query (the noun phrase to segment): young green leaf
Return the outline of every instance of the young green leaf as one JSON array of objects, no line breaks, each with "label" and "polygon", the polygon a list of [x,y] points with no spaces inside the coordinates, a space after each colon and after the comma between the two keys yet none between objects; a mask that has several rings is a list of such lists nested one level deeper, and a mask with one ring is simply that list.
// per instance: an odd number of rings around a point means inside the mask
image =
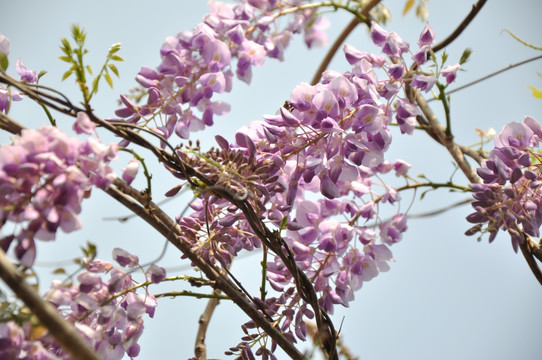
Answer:
[{"label": "young green leaf", "polygon": [[112,55],[111,58],[111,60],[118,61],[123,61],[125,60],[121,57],[117,55]]},{"label": "young green leaf", "polygon": [[119,77],[119,73],[117,67],[113,64],[109,63],[111,64],[108,64],[109,69],[118,77]]},{"label": "young green leaf", "polygon": [[93,79],[92,84],[92,92],[95,93],[98,91],[99,83],[99,77],[97,77]]},{"label": "young green leaf", "polygon": [[73,72],[73,70],[71,69],[67,71],[63,74],[61,81],[62,80],[63,81],[67,79]]},{"label": "young green leaf", "polygon": [[469,60],[470,56],[472,53],[472,49],[468,48],[466,48],[463,52],[462,54],[459,62],[461,65],[465,63]]},{"label": "young green leaf", "polygon": [[66,38],[62,37],[61,40],[61,44],[62,42],[63,47],[61,47],[64,52],[68,55],[70,54],[72,50],[69,42]]},{"label": "young green leaf", "polygon": [[5,53],[1,53],[0,51],[0,71],[1,69],[4,73],[7,70],[9,63],[7,55]]},{"label": "young green leaf", "polygon": [[448,54],[445,50],[442,52],[441,59],[441,66],[443,66],[446,62],[448,58]]},{"label": "young green leaf", "polygon": [[60,56],[59,59],[65,62],[72,63],[73,61],[71,57],[69,56]]},{"label": "young green leaf", "polygon": [[38,74],[37,76],[38,80],[48,72],[44,70],[41,70]]},{"label": "young green leaf", "polygon": [[104,77],[106,81],[111,88],[113,88],[113,82],[111,77],[107,71],[104,75]]},{"label": "young green leaf", "polygon": [[119,51],[121,47],[121,43],[114,43],[110,48],[108,54],[111,55],[112,55]]},{"label": "young green leaf", "polygon": [[281,230],[281,231],[285,229],[287,224],[288,219],[287,215],[286,217],[285,215],[281,221],[279,229]]}]

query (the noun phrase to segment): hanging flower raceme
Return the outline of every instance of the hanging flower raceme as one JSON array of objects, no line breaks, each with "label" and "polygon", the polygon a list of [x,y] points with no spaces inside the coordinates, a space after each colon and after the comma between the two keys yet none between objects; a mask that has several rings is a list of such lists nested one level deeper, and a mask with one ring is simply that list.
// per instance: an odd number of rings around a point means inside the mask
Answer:
[{"label": "hanging flower raceme", "polygon": [[467,231],[468,235],[489,233],[489,242],[493,241],[499,230],[507,231],[511,237],[513,247],[516,252],[519,244],[524,242],[523,233],[535,237],[539,237],[542,223],[541,169],[542,163],[542,156],[537,149],[542,138],[542,129],[533,117],[526,117],[522,123],[513,122],[505,126],[495,139],[495,147],[490,153],[488,158],[477,171],[484,183],[478,184],[471,184],[474,199],[472,205],[476,211],[467,217],[467,221],[477,224]]},{"label": "hanging flower raceme", "polygon": [[[177,219],[183,233],[183,239],[210,262],[226,265],[241,251],[260,248],[261,244],[241,210],[215,194],[213,188],[228,189],[230,197],[248,202],[258,218],[271,228],[280,229],[282,237],[293,253],[296,264],[313,283],[323,310],[332,313],[335,305],[348,306],[364,282],[389,269],[388,263],[393,260],[389,247],[400,240],[407,228],[405,215],[396,210],[392,219],[384,221],[379,216],[379,209],[385,202],[394,207],[400,202],[400,194],[391,186],[381,183],[380,176],[394,171],[396,176],[404,176],[410,166],[403,161],[391,162],[384,157],[391,143],[391,133],[388,126],[392,121],[394,109],[390,105],[400,88],[395,85],[402,76],[379,79],[377,73],[396,65],[379,56],[365,53],[348,44],[343,50],[353,69],[345,73],[325,71],[319,84],[300,83],[292,91],[289,99],[276,115],[269,115],[238,130],[233,144],[220,137],[216,138],[220,149],[202,153],[195,149],[180,150],[179,155],[188,165],[204,174],[216,184],[208,189],[203,185],[199,199],[192,202],[193,213]],[[303,340],[307,336],[306,329],[299,325],[304,316],[312,315],[293,287],[295,280],[279,255],[267,264],[266,276],[270,285],[280,296],[258,301],[258,306],[267,309],[269,316],[278,316],[286,336]],[[418,109],[402,98],[398,103],[397,118],[403,132],[412,133]],[[389,85],[397,91],[382,91]],[[251,329],[255,325],[248,323],[244,328]]]},{"label": "hanging flower raceme", "polygon": [[17,226],[17,232],[0,239],[1,248],[6,252],[12,242],[16,241],[15,255],[22,264],[31,266],[35,257],[35,239],[46,240],[53,240],[57,231],[61,229],[67,233],[78,229],[82,226],[78,216],[81,210],[81,203],[93,186],[106,187],[117,177],[108,163],[117,156],[117,148],[116,144],[104,145],[94,137],[82,142],[75,138],[69,137],[56,127],[43,127],[36,130],[24,129],[20,136],[14,137],[13,144],[0,146],[0,216],[3,223],[9,221],[23,226]]},{"label": "hanging flower raceme", "polygon": [[[144,329],[143,315],[147,314],[150,318],[154,317],[157,302],[155,297],[145,291],[137,292],[136,284],[130,273],[115,267],[112,263],[96,259],[82,259],[86,270],[79,274],[72,285],[55,280],[51,283],[49,291],[43,296],[68,322],[73,323],[75,328],[101,358],[112,360],[121,360],[125,355],[131,358],[137,357],[140,351],[138,341]],[[49,333],[36,331],[29,322],[20,327],[13,320],[6,323],[0,323],[0,359],[72,359],[68,355]],[[121,249],[114,249],[113,256],[122,267],[135,268],[140,266],[137,257]],[[148,282],[157,283],[165,278],[165,269],[152,264],[147,271]]]},{"label": "hanging flower raceme", "polygon": [[160,51],[161,63],[156,69],[142,67],[135,80],[145,88],[148,96],[146,104],[137,105],[124,96],[120,96],[124,106],[115,113],[129,122],[138,122],[141,118],[160,117],[161,125],[155,131],[166,138],[174,134],[186,140],[190,133],[212,125],[215,117],[227,113],[231,106],[223,101],[213,100],[213,95],[231,91],[234,74],[242,81],[250,83],[252,76],[252,67],[262,65],[267,57],[281,59],[293,33],[304,32],[307,47],[323,44],[328,40],[323,31],[329,24],[313,10],[298,11],[288,17],[288,22],[282,27],[275,23],[280,12],[298,5],[280,1],[266,2],[252,2],[240,1],[237,5],[213,1],[209,3],[211,12],[204,17],[204,21],[191,31],[183,31],[176,35],[167,37]]}]

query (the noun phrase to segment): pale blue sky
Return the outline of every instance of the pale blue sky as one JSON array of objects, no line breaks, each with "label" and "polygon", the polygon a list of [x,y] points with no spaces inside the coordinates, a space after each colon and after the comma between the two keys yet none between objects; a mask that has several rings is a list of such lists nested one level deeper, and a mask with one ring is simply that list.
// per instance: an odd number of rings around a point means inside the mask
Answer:
[{"label": "pale blue sky", "polygon": [[[392,248],[396,260],[391,269],[364,285],[349,309],[338,309],[333,319],[338,326],[344,316],[342,331],[346,345],[363,360],[394,359],[540,359],[539,340],[542,329],[542,291],[521,255],[513,252],[507,236],[499,236],[492,245],[462,235],[469,225],[464,219],[471,207],[465,206],[430,219],[412,220],[402,242]],[[112,116],[119,95],[135,85],[133,78],[141,66],[157,66],[159,59],[159,48],[166,36],[191,29],[208,10],[204,1],[74,1],[4,1],[0,17],[0,32],[11,39],[10,70],[13,75],[16,58],[21,57],[30,69],[50,71],[41,82],[59,88],[74,100],[79,99],[72,82],[59,82],[65,67],[59,60],[59,37],[68,36],[71,23],[79,23],[88,33],[89,62],[97,68],[110,45],[116,42],[124,43],[120,55],[127,60],[119,66],[121,76],[112,91],[103,85],[94,105],[97,113],[104,117]],[[467,46],[474,50],[471,60],[458,76],[458,86],[509,65],[541,53],[523,46],[501,31],[506,27],[529,42],[542,46],[540,18],[542,6],[538,1],[490,1],[463,35],[447,49],[451,61],[456,60]],[[499,130],[506,123],[531,115],[542,121],[542,101],[532,98],[526,84],[542,87],[537,71],[542,72],[542,62],[538,61],[506,73],[453,95],[451,100],[453,128],[458,142],[468,145],[477,141],[474,128]],[[215,120],[216,126],[196,136],[209,145],[215,133],[230,137],[238,127],[265,114],[275,112],[298,82],[310,80],[325,50],[307,51],[298,39],[293,42],[283,63],[268,60],[263,69],[255,69],[251,87],[236,81],[233,94],[223,97],[233,105],[231,114]],[[105,195],[95,192],[96,197],[84,203],[84,229],[51,243],[40,243],[38,261],[62,261],[78,255],[78,247],[87,240],[98,244],[100,256],[107,259],[113,247],[121,247],[138,254],[144,262],[160,254],[163,242],[157,234],[139,220],[119,224],[102,221],[102,217],[127,213]],[[155,319],[146,321],[146,330],[140,342],[142,349],[139,359],[184,358],[191,357],[198,316],[206,304],[202,301],[179,298],[160,300]],[[395,139],[389,158],[402,158],[414,165],[411,175],[423,174],[435,181],[447,181],[453,170],[451,159],[444,150],[423,135],[410,137],[394,133]],[[233,305],[223,302],[216,311],[207,339],[209,357],[226,358],[222,351],[236,344],[241,335],[240,324],[247,320]],[[439,41],[448,35],[470,10],[473,2],[432,0],[429,4],[429,21]],[[412,15],[402,18],[399,13],[405,1],[386,2],[394,17],[387,30],[396,32],[414,46],[424,25]],[[413,206],[412,213],[433,209],[464,199],[466,195],[432,192]],[[11,115],[27,126],[38,126],[46,121],[39,108],[27,102],[14,104]],[[253,277],[260,257],[256,255],[236,261],[232,270],[255,291],[258,286]],[[366,51],[377,51],[368,39],[365,28],[361,27],[347,39],[353,45]],[[332,27],[329,33],[332,40],[349,20],[349,16],[332,14]],[[171,268],[184,265],[175,249],[171,248],[160,265]],[[176,183],[156,174],[155,192],[160,195]],[[181,199],[165,205],[171,215],[179,214],[185,202]],[[346,71],[350,67],[339,53],[332,65],[333,70]],[[459,174],[453,181],[466,183]],[[42,286],[46,288],[48,276],[44,276]],[[443,114],[435,104],[436,114]]]}]

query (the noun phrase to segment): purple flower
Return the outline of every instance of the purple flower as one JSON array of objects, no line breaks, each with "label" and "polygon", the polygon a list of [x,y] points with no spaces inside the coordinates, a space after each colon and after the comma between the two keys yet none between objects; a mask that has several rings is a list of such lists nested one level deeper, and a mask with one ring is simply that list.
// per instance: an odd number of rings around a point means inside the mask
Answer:
[{"label": "purple flower", "polygon": [[390,75],[394,80],[398,80],[402,78],[404,71],[404,66],[401,62],[401,64],[394,64],[390,66],[388,70]]},{"label": "purple flower", "polygon": [[338,101],[340,107],[343,108],[352,104],[358,99],[357,89],[353,83],[343,76],[340,75],[336,77],[327,85],[327,89],[331,91],[335,96]]},{"label": "purple flower", "polygon": [[409,50],[409,44],[403,41],[396,33],[392,32],[387,36],[386,40],[386,44],[382,47],[382,52],[387,55],[398,58],[402,56],[401,55]]},{"label": "purple flower", "polygon": [[306,26],[304,29],[305,31],[304,40],[308,48],[310,48],[315,46],[318,47],[326,46],[328,41],[327,34],[326,36],[325,30],[329,28],[330,24],[329,20],[325,17],[319,15],[315,20],[310,18],[310,26]]},{"label": "purple flower", "polygon": [[91,134],[94,132],[95,126],[96,126],[94,122],[93,123],[85,112],[78,112],[77,115],[76,120],[73,126],[74,132],[75,130],[77,134],[87,133],[85,134]]},{"label": "purple flower", "polygon": [[393,216],[391,221],[383,223],[380,227],[380,235],[383,242],[389,245],[391,245],[397,242],[401,239],[401,234],[406,231],[407,227],[406,222],[406,217],[402,214],[397,214]]},{"label": "purple flower", "polygon": [[213,40],[208,42],[203,46],[202,55],[207,64],[212,65],[216,65],[220,69],[230,64],[231,60],[231,54],[227,44],[221,41],[217,40]]},{"label": "purple flower", "polygon": [[371,30],[370,34],[371,38],[376,45],[382,47],[385,45],[386,39],[389,33],[382,28],[379,24],[373,21],[371,24]]},{"label": "purple flower", "polygon": [[457,71],[460,67],[460,63],[458,63],[454,65],[446,65],[440,72],[440,74],[444,76],[446,79],[447,84],[449,84],[455,81]]},{"label": "purple flower", "polygon": [[239,79],[247,83],[250,83],[252,75],[251,66],[259,66],[263,64],[265,60],[266,51],[263,46],[253,41],[245,40],[241,45],[241,51],[239,55],[239,59],[237,65],[237,70],[236,72]]},{"label": "purple flower", "polygon": [[77,278],[80,284],[79,283],[79,288],[81,292],[88,293],[96,289],[102,284],[101,277],[101,276],[95,273],[88,272],[84,272],[80,274],[79,274]]},{"label": "purple flower", "polygon": [[542,186],[540,168],[539,151],[531,148],[538,147],[538,135],[534,136],[533,129],[538,132],[539,125],[533,123],[534,119],[528,118],[522,123],[511,123],[505,126],[495,139],[495,147],[489,154],[488,158],[477,171],[484,182],[483,184],[471,184],[474,200],[472,204],[475,212],[467,216],[467,221],[476,224],[465,233],[469,235],[488,232],[490,242],[494,240],[499,230],[507,231],[510,236],[514,250],[518,251],[518,244],[524,241],[523,232],[534,237],[539,237],[542,223],[542,202],[540,194]]},{"label": "purple flower", "polygon": [[413,58],[416,62],[419,65],[423,65],[428,59],[428,53],[431,48],[429,45],[423,45],[413,56]]},{"label": "purple flower", "polygon": [[435,39],[435,34],[433,30],[429,25],[427,22],[426,24],[420,35],[419,39],[418,44],[421,47],[426,46],[430,46],[434,43]]},{"label": "purple flower", "polygon": [[383,244],[373,244],[365,246],[365,253],[370,256],[373,257],[376,268],[381,272],[387,272],[390,268],[387,262],[394,261],[391,251],[388,246],[389,245]]},{"label": "purple flower", "polygon": [[22,81],[25,81],[29,83],[34,83],[38,81],[35,71],[31,70],[28,70],[22,60],[19,58],[16,63],[16,70],[17,72],[20,76]]},{"label": "purple flower", "polygon": [[0,322],[0,358],[5,359],[18,359],[23,344],[24,336],[23,330],[13,321],[6,322]]},{"label": "purple flower", "polygon": [[406,175],[408,171],[408,170],[413,166],[407,163],[402,160],[397,160],[394,164],[395,175],[398,176],[402,176]]},{"label": "purple flower", "polygon": [[7,56],[9,56],[10,48],[10,42],[8,38],[4,35],[1,32],[0,35],[0,53],[2,53],[6,55]]},{"label": "purple flower", "polygon": [[23,350],[26,354],[25,359],[32,360],[49,360],[53,359],[52,355],[44,346],[41,342],[37,341],[25,341],[23,345]]},{"label": "purple flower", "polygon": [[321,120],[328,116],[333,118],[339,115],[339,105],[336,98],[332,92],[327,90],[323,91],[319,92],[313,97],[312,101],[313,107],[317,110],[316,117],[317,120]]},{"label": "purple flower", "polygon": [[404,99],[398,99],[396,105],[397,106],[396,119],[402,133],[412,134],[416,124],[416,116],[420,114],[420,110],[415,105],[411,104],[408,100]]},{"label": "purple flower", "polygon": [[[34,239],[53,240],[58,229],[69,232],[79,229],[82,225],[77,216],[81,210],[81,203],[92,184],[108,185],[114,176],[113,170],[106,164],[116,155],[116,145],[106,147],[96,139],[90,139],[83,143],[76,139],[67,136],[55,127],[44,127],[36,130],[24,129],[19,137],[13,137],[13,144],[0,146],[0,167],[1,171],[0,184],[4,192],[0,205],[3,209],[3,219],[22,224],[15,237],[17,243],[15,252],[19,260],[30,266],[35,256]],[[5,204],[11,204],[9,211]]]},{"label": "purple flower", "polygon": [[138,172],[140,166],[140,162],[136,159],[132,159],[123,170],[122,177],[123,180],[129,185],[131,184]]},{"label": "purple flower", "polygon": [[115,248],[113,251],[113,257],[118,264],[124,267],[133,267],[138,265],[139,264],[139,260],[137,256],[131,254],[124,250],[120,248]]},{"label": "purple flower", "polygon": [[162,281],[166,276],[166,270],[162,267],[152,264],[148,269],[146,273],[146,276],[151,279],[152,282],[156,284]]},{"label": "purple flower", "polygon": [[494,138],[495,147],[512,147],[516,148],[521,149],[531,146],[531,140],[534,134],[530,127],[524,123],[512,122],[503,127],[500,133]]},{"label": "purple flower", "polygon": [[398,58],[405,52],[408,51],[409,47],[408,43],[404,42],[397,34],[393,32],[389,33],[380,27],[377,23],[373,21],[371,27],[371,37],[374,43],[378,46],[382,47],[382,52],[387,55]]},{"label": "purple flower", "polygon": [[[200,83],[206,88],[208,88],[214,92],[221,93],[225,91],[226,87],[226,80],[225,76],[223,72],[217,72],[213,73],[207,73],[202,75],[199,79]],[[210,98],[210,96],[207,97]]]},{"label": "purple flower", "polygon": [[307,83],[303,82],[298,84],[297,84],[295,88],[291,92],[289,101],[297,110],[301,111],[305,111],[309,110],[312,106],[312,100],[316,93],[316,89],[311,85]]},{"label": "purple flower", "polygon": [[417,88],[421,91],[428,92],[431,90],[434,85],[436,81],[436,77],[431,75],[432,76],[428,76],[420,74],[415,74],[412,80],[411,85],[413,87]]},{"label": "purple flower", "polygon": [[1,87],[0,88],[0,112],[2,112],[6,113],[8,109],[10,104],[10,100],[15,101],[20,101],[23,99],[21,95],[16,91],[5,89]]},{"label": "purple flower", "polygon": [[348,63],[352,65],[362,60],[363,59],[368,59],[370,58],[369,54],[365,53],[365,52],[360,50],[349,44],[345,44],[343,47],[343,51],[348,62]]}]

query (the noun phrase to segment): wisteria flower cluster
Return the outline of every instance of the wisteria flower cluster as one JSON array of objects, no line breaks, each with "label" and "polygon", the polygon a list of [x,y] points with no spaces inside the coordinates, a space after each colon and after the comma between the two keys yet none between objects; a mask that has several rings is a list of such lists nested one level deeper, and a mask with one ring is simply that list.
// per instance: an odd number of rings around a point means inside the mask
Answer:
[{"label": "wisteria flower cluster", "polygon": [[[328,25],[325,19],[317,16],[315,9],[295,12],[284,28],[279,28],[274,22],[282,11],[294,8],[299,1],[242,1],[235,5],[211,1],[209,4],[211,11],[198,26],[191,31],[185,31],[167,38],[160,51],[162,61],[156,69],[144,66],[136,77],[137,82],[147,90],[147,104],[137,105],[125,96],[120,97],[125,106],[117,111],[116,115],[130,122],[135,122],[158,115],[162,120],[163,125],[155,130],[168,139],[174,133],[186,140],[190,133],[204,128],[213,124],[213,116],[226,114],[231,107],[226,102],[213,100],[213,95],[231,91],[234,74],[242,81],[250,83],[252,76],[252,66],[262,66],[267,57],[281,59],[293,33],[305,32],[305,43],[310,47],[326,42],[325,34],[322,30]],[[237,65],[233,64],[233,59],[237,59]]]},{"label": "wisteria flower cluster", "polygon": [[[0,217],[3,225],[8,221],[17,224],[15,232],[0,239],[0,245],[4,251],[8,250],[12,242],[16,242],[15,255],[22,265],[31,266],[36,256],[35,239],[44,240],[53,240],[58,229],[68,233],[78,229],[82,226],[78,217],[83,199],[88,196],[93,186],[106,187],[117,177],[108,163],[117,157],[117,144],[104,145],[97,138],[90,138],[83,142],[64,133],[58,127],[43,127],[35,130],[25,129],[20,136],[13,137],[13,144],[0,146]],[[82,114],[76,124],[76,129],[80,127],[89,127],[86,115]]]},{"label": "wisteria flower cluster", "polygon": [[[205,152],[191,145],[171,147],[183,164],[203,175],[198,180],[177,168],[167,167],[177,177],[188,182],[198,196],[189,204],[193,212],[176,218],[182,234],[179,238],[210,263],[227,268],[240,252],[262,248],[261,234],[238,203],[242,202],[291,249],[293,260],[314,286],[321,310],[332,314],[336,305],[348,306],[363,283],[388,270],[393,259],[390,246],[400,241],[408,226],[398,190],[382,180],[384,176],[407,177],[410,165],[401,160],[389,161],[386,156],[392,141],[390,126],[397,125],[401,133],[413,134],[420,110],[401,93],[407,85],[429,93],[441,75],[448,84],[454,81],[460,64],[443,67],[438,75],[420,68],[429,60],[435,36],[429,24],[421,32],[415,54],[397,33],[389,32],[372,22],[371,37],[384,55],[373,55],[346,44],[343,50],[351,71],[324,71],[318,84],[299,83],[279,111],[238,130],[232,142],[217,135],[218,148]],[[232,90],[234,76],[250,84],[253,66],[261,66],[267,57],[282,60],[292,34],[304,32],[306,45],[310,47],[325,42],[326,20],[318,15],[315,7],[303,7],[298,0],[272,1],[247,0],[232,4],[210,1],[211,13],[195,28],[167,38],[160,51],[161,63],[157,68],[143,67],[136,78],[147,96],[145,105],[121,95],[123,107],[115,112],[119,119],[151,129],[162,136],[162,146],[174,135],[187,140],[193,132],[214,124],[214,116],[229,112],[229,105],[213,97]],[[13,139],[13,144],[0,147],[0,213],[2,224],[13,222],[16,231],[0,239],[0,246],[5,252],[15,243],[14,254],[22,265],[31,266],[36,258],[35,240],[53,240],[58,229],[68,233],[82,227],[78,218],[82,201],[94,187],[108,187],[116,177],[108,162],[117,157],[118,145],[104,145],[94,137],[83,141],[69,137],[54,126],[24,131]],[[79,331],[97,352],[106,359],[138,356],[144,313],[152,317],[157,300],[148,293],[136,294],[130,271],[125,272],[104,261],[91,260],[75,285],[54,281],[46,297]],[[492,241],[499,228],[508,230],[517,244],[518,224],[529,234],[537,237],[542,218],[538,197],[538,154],[532,150],[542,135],[541,127],[530,117],[521,125],[510,125],[499,137],[495,148],[479,173],[485,184],[473,184],[476,212],[467,218],[474,223],[486,223]],[[252,297],[255,307],[273,321],[289,341],[305,340],[308,335],[305,320],[313,318],[316,312],[296,290],[297,280],[283,254],[270,254],[275,257],[264,263],[263,276],[277,296],[270,295],[262,285],[261,298]],[[0,344],[9,344],[8,348],[0,346],[0,355],[49,359],[53,355],[68,358],[48,335],[31,340],[29,323],[21,327],[14,322],[0,324]],[[254,321],[242,325],[246,335],[234,350],[251,359],[253,340],[261,335]],[[79,134],[93,134],[96,125],[81,111],[73,128]],[[139,267],[138,258],[118,248],[112,254],[121,267]],[[6,112],[11,101],[21,98],[9,89],[0,89],[0,111]],[[122,178],[129,186],[138,172],[139,162],[135,159],[126,166]],[[36,74],[18,60],[16,68],[23,81],[37,82]],[[254,354],[272,360],[277,343],[263,344]],[[156,283],[165,278],[165,270],[152,266],[146,276]],[[381,209],[387,203],[391,209],[390,219],[384,219]],[[289,14],[285,27],[278,26],[277,18]],[[0,33],[0,53],[9,50]],[[409,53],[416,66],[409,67],[404,57]],[[173,195],[182,187],[177,186],[166,194]]]},{"label": "wisteria flower cluster", "polygon": [[[388,270],[392,256],[389,246],[399,241],[407,228],[405,215],[397,210],[389,221],[379,217],[379,205],[387,203],[397,206],[401,198],[396,189],[379,181],[379,176],[391,172],[398,176],[406,175],[410,165],[400,160],[391,162],[384,158],[392,139],[389,126],[395,119],[403,133],[413,133],[418,109],[406,99],[398,96],[408,71],[401,56],[410,48],[395,34],[389,34],[374,24],[373,39],[392,60],[387,61],[385,57],[366,53],[346,44],[343,51],[352,68],[350,72],[325,71],[318,85],[300,83],[292,92],[289,99],[276,115],[269,115],[240,129],[235,136],[235,143],[230,143],[220,136],[216,138],[219,149],[203,153],[193,149],[179,150],[178,154],[186,163],[209,176],[217,186],[231,189],[235,196],[247,200],[266,224],[284,231],[283,238],[292,250],[298,267],[306,273],[318,294],[320,307],[331,314],[335,305],[348,306],[363,283]],[[199,199],[191,203],[194,213],[177,219],[185,235],[184,240],[209,261],[228,265],[237,252],[261,247],[259,240],[239,209],[203,187]],[[306,305],[292,289],[294,278],[280,257],[267,264],[267,281],[282,296],[256,300],[281,322],[282,329],[294,342],[296,338],[304,340],[307,335],[302,319],[310,315]],[[423,84],[415,74],[411,85],[425,91],[437,81],[434,76]],[[424,45],[434,41],[431,29],[427,25],[420,38]],[[378,73],[388,74],[387,79],[379,79]],[[247,351],[245,345],[239,344],[238,351]],[[249,322],[244,328],[251,329]]]},{"label": "wisteria flower cluster", "polygon": [[517,252],[518,244],[525,242],[523,233],[536,237],[540,236],[540,227],[542,223],[541,171],[542,157],[537,149],[542,138],[542,130],[538,122],[533,117],[526,117],[522,123],[513,122],[505,126],[495,138],[495,147],[490,153],[488,158],[477,171],[478,175],[482,178],[483,183],[470,185],[473,191],[474,202],[472,202],[475,212],[467,216],[467,221],[477,224],[467,231],[468,235],[489,233],[489,242],[493,241],[500,230],[508,232],[511,237],[513,247]]},{"label": "wisteria flower cluster", "polygon": [[[54,306],[65,319],[74,324],[75,327],[101,358],[109,360],[120,360],[126,355],[133,358],[138,356],[140,349],[138,342],[144,327],[143,318],[145,314],[153,318],[157,304],[156,298],[147,292],[136,293],[137,285],[130,272],[115,267],[112,263],[96,259],[84,260],[86,270],[78,275],[76,285],[54,280],[44,298]],[[38,360],[61,359],[71,359],[47,332],[43,333],[37,332],[30,322],[26,323],[21,327],[14,320],[0,324],[0,359],[33,359]],[[118,248],[113,250],[113,258],[123,267],[132,268],[140,266],[138,257]],[[165,270],[152,264],[146,275],[149,282],[158,283],[165,278]]]}]

